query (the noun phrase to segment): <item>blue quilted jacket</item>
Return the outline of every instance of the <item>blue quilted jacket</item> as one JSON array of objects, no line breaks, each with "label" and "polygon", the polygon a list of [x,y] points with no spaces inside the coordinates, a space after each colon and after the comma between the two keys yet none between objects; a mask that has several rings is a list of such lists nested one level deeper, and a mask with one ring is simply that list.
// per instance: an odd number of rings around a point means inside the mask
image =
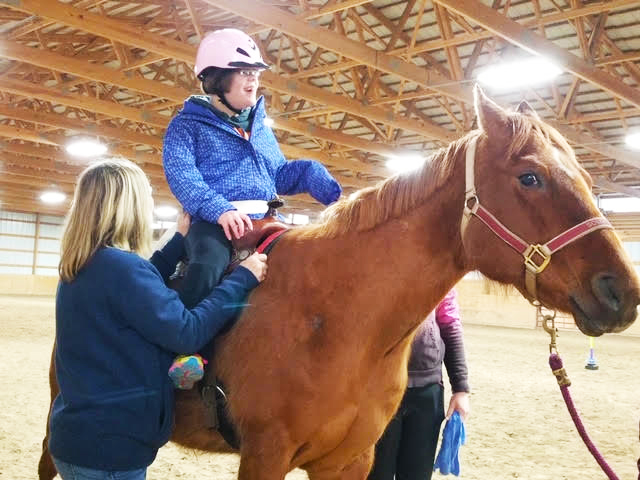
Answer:
[{"label": "blue quilted jacket", "polygon": [[166,178],[172,192],[194,219],[216,223],[222,213],[235,209],[229,201],[246,200],[271,200],[276,194],[289,195],[307,192],[323,204],[330,204],[338,199],[342,191],[340,185],[319,162],[309,160],[287,161],[280,150],[272,130],[263,123],[265,118],[264,97],[260,98],[254,108],[250,139],[246,140],[231,125],[220,118],[203,101],[204,96],[187,98],[182,110],[173,118],[165,134],[163,152],[163,161]]}]

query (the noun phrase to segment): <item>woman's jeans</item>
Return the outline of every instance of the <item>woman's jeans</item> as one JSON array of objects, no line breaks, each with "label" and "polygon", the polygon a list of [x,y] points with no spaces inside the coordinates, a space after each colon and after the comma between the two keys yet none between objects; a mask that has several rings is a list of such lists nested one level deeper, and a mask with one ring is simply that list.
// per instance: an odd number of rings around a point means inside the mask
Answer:
[{"label": "woman's jeans", "polygon": [[53,457],[53,461],[60,477],[64,480],[145,480],[147,468],[127,471],[111,471],[97,470],[79,466],[67,463]]}]

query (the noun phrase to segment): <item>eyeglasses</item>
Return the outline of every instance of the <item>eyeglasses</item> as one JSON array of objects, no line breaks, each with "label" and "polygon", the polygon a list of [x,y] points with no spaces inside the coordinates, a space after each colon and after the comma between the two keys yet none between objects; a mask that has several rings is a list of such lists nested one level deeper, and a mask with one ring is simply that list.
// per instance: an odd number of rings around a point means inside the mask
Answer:
[{"label": "eyeglasses", "polygon": [[256,69],[239,69],[241,70],[237,70],[238,74],[243,77],[252,77],[259,78],[262,72],[260,70]]}]

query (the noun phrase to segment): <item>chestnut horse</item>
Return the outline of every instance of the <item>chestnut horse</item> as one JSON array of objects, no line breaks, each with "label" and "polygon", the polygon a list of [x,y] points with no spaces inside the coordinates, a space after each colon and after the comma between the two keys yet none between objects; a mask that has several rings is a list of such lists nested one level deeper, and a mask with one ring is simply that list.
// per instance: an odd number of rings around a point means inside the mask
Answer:
[{"label": "chestnut horse", "polygon": [[[288,231],[269,256],[269,276],[250,296],[250,304],[231,331],[218,340],[214,367],[229,391],[229,411],[241,438],[239,478],[243,480],[280,480],[296,466],[306,470],[311,480],[365,480],[372,462],[375,443],[398,406],[407,383],[406,367],[412,335],[422,320],[467,272],[478,270],[493,281],[515,286],[523,295],[553,309],[572,312],[579,329],[589,336],[621,331],[634,321],[640,296],[640,283],[619,239],[601,215],[591,196],[591,180],[560,133],[541,121],[525,102],[514,112],[506,112],[476,89],[476,110],[479,128],[435,154],[418,172],[391,177],[375,187],[366,188],[328,209],[323,223]],[[203,427],[204,411],[196,391],[178,392],[173,441],[194,448],[217,451],[220,437]],[[540,256],[546,251],[548,259],[528,260],[540,263],[534,291],[528,289],[522,257],[513,244],[520,237],[534,244],[555,240],[533,250]],[[474,213],[461,229],[464,207],[471,209],[479,204],[503,224],[493,224],[494,232]],[[53,478],[45,441],[39,478]],[[476,166],[464,167],[468,151]],[[571,236],[568,246],[554,238]]]}]

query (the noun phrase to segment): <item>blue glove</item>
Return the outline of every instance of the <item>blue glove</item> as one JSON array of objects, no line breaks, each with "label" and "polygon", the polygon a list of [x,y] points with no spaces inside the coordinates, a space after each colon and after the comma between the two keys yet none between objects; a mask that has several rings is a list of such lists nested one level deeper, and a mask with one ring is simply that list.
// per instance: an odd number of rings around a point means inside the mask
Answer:
[{"label": "blue glove", "polygon": [[459,447],[465,444],[466,437],[464,424],[458,412],[455,410],[451,417],[446,423],[443,434],[440,450],[434,464],[434,472],[438,469],[442,475],[452,474],[456,476],[460,475],[459,454]]}]

